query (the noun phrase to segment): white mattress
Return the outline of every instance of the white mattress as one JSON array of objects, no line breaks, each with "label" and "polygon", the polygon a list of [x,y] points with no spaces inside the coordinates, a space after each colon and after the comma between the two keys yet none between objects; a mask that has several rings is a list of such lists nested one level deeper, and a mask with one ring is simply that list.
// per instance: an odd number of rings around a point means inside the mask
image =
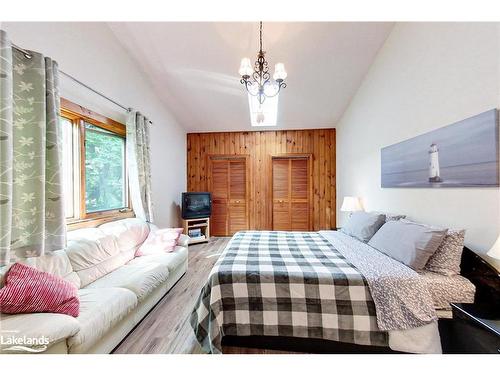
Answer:
[{"label": "white mattress", "polygon": [[474,303],[475,286],[467,279],[459,275],[453,276],[446,276],[427,271],[420,272],[421,277],[425,280],[431,293],[434,303],[435,310],[447,310],[451,309],[450,303]]}]

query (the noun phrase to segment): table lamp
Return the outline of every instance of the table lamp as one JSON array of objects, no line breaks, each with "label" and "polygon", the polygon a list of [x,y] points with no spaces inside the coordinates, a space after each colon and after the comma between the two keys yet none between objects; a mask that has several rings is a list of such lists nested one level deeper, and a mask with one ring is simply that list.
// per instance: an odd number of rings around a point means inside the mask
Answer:
[{"label": "table lamp", "polygon": [[348,196],[344,197],[343,203],[340,210],[344,212],[349,212],[349,216],[350,215],[354,212],[363,210],[360,200],[358,197],[357,197]]},{"label": "table lamp", "polygon": [[491,248],[487,253],[487,255],[493,258],[500,259],[500,234],[496,241]]}]

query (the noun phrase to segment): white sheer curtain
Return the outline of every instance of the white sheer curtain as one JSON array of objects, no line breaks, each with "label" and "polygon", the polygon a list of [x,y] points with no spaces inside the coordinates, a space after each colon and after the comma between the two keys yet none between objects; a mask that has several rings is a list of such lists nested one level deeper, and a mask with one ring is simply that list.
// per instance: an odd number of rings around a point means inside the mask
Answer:
[{"label": "white sheer curtain", "polygon": [[149,120],[140,113],[132,110],[128,117],[126,127],[126,144],[127,166],[130,193],[132,206],[137,217],[152,223],[154,219],[151,194],[151,174],[150,157]]}]

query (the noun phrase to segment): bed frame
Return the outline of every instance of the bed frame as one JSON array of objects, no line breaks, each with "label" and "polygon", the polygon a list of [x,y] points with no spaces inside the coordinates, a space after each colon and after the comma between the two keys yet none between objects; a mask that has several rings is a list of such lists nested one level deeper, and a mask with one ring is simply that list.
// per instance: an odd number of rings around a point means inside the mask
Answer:
[{"label": "bed frame", "polygon": [[[239,353],[243,351],[236,348],[246,348],[259,349],[253,353],[272,351],[324,354],[328,353],[343,354],[368,354],[399,353],[387,347],[368,346],[345,343],[328,340],[292,337],[274,336],[226,336],[222,338],[223,353]],[[482,258],[467,247],[464,247],[461,262],[461,275],[470,280],[476,287],[475,304],[494,306],[500,311],[500,273]],[[444,353],[451,338],[450,332],[452,319],[439,319],[438,324]]]},{"label": "bed frame", "polygon": [[476,286],[475,301],[474,303],[480,305],[486,304],[500,311],[500,271],[496,270],[493,266],[488,263],[481,257],[466,247],[464,247],[461,263],[461,275],[467,278]]}]

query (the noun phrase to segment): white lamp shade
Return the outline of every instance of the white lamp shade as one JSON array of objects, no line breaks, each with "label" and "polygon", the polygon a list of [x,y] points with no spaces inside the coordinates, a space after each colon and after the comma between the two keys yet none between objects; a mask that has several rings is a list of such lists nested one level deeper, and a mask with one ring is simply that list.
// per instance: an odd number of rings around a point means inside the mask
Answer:
[{"label": "white lamp shade", "polygon": [[344,197],[343,203],[341,207],[341,211],[347,212],[351,212],[362,211],[363,209],[359,198],[357,197],[345,196],[347,197]]},{"label": "white lamp shade", "polygon": [[275,64],[275,71],[273,76],[274,80],[278,81],[279,80],[285,80],[287,76],[287,72],[286,71],[283,63],[279,63]]},{"label": "white lamp shade", "polygon": [[248,58],[243,58],[240,65],[239,72],[240,76],[252,76],[250,75],[254,72],[253,71],[250,59]]},{"label": "white lamp shade", "polygon": [[487,253],[487,255],[493,258],[500,259],[500,235],[492,247]]}]

